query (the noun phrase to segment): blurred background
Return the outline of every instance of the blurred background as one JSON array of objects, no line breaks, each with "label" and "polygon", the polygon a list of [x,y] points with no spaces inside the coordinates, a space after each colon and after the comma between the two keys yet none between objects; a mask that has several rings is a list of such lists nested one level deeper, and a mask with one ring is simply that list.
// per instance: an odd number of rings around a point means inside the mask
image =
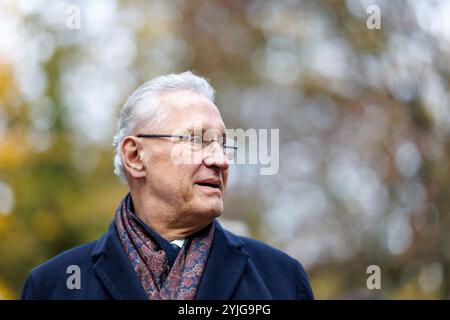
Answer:
[{"label": "blurred background", "polygon": [[[231,228],[280,248],[300,260],[308,271],[317,298],[448,299],[450,295],[450,52],[450,1],[379,1],[373,0],[321,1],[231,1],[181,0],[169,1],[40,1],[2,1],[0,5],[0,299],[17,299],[28,272],[34,267],[66,249],[98,238],[107,228],[119,203],[127,190],[113,174],[112,140],[119,111],[127,96],[141,83],[157,75],[192,70],[209,79],[218,92],[217,103],[228,128],[280,128],[280,169],[277,175],[261,176],[257,165],[236,165],[231,168],[229,189],[226,197],[224,217]],[[378,265],[381,270],[381,290],[367,290],[368,265]],[[381,15],[381,29],[368,29],[369,5],[376,5]]]}]

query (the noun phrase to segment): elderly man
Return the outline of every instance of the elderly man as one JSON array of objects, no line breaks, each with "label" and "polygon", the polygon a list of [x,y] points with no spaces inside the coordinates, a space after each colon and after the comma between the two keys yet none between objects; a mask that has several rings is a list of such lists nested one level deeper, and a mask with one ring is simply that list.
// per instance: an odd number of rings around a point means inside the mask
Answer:
[{"label": "elderly man", "polygon": [[143,84],[129,97],[122,109],[114,141],[115,151],[115,173],[128,184],[130,192],[123,199],[107,232],[99,240],[68,250],[34,269],[26,281],[22,295],[23,299],[276,299],[312,299],[313,295],[306,273],[299,262],[282,252],[258,241],[238,236],[224,229],[216,219],[223,213],[223,197],[226,189],[229,165],[226,151],[236,148],[225,139],[226,127],[214,102],[214,90],[206,80],[189,72],[158,77]]}]

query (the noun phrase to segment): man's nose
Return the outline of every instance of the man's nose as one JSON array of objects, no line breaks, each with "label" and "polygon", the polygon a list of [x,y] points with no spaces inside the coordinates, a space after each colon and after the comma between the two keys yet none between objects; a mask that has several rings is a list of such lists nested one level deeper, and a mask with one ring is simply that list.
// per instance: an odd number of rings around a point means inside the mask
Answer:
[{"label": "man's nose", "polygon": [[227,170],[229,166],[228,160],[225,153],[223,149],[218,142],[215,141],[210,144],[206,150],[203,150],[204,154],[204,162],[207,167],[217,167],[222,170]]}]

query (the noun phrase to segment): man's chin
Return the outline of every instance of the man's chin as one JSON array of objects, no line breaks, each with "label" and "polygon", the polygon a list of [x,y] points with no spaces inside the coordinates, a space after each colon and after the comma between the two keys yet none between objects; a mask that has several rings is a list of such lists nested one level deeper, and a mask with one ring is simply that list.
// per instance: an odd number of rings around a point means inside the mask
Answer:
[{"label": "man's chin", "polygon": [[203,216],[208,218],[213,219],[220,216],[223,212],[223,204],[222,202],[210,201],[205,201],[199,205],[198,208],[197,212]]}]

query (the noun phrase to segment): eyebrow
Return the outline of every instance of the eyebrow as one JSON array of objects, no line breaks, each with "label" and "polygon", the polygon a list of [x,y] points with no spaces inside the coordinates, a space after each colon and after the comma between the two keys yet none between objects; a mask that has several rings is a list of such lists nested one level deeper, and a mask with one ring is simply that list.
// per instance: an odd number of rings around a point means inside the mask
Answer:
[{"label": "eyebrow", "polygon": [[[200,131],[193,128],[188,128],[190,129],[186,129],[189,134],[191,134],[197,131]],[[210,128],[208,129],[202,129],[201,131],[202,135],[208,130],[212,129]],[[226,136],[226,130],[222,132],[222,137],[225,138],[226,138],[227,134]]]}]

